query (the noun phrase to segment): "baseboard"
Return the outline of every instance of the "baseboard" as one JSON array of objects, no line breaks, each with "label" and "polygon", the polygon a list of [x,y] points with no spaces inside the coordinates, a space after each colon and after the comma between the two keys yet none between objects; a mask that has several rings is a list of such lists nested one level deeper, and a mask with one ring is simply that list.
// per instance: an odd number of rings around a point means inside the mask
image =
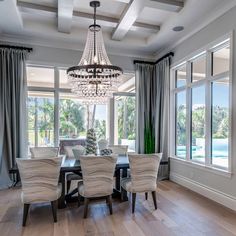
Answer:
[{"label": "baseboard", "polygon": [[236,211],[236,198],[232,196],[226,194],[215,189],[209,187],[200,183],[190,179],[182,176],[176,173],[172,172],[170,174],[170,180],[179,184],[187,188],[216,202],[222,205],[235,211]]}]

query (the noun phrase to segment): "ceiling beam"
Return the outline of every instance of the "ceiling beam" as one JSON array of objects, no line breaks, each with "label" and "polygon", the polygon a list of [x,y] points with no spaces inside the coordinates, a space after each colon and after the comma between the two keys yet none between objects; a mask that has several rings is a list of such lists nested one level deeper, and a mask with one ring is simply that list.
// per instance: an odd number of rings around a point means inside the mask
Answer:
[{"label": "ceiling beam", "polygon": [[134,23],[136,21],[144,6],[144,2],[146,1],[140,0],[131,0],[129,4],[126,7],[122,14],[121,18],[112,35],[112,39],[115,40],[122,40],[124,37],[128,32]]},{"label": "ceiling beam", "polygon": [[184,6],[184,2],[175,0],[146,0],[145,2],[145,6],[148,7],[162,10],[174,12],[179,12]]},{"label": "ceiling beam", "polygon": [[72,22],[73,12],[74,4],[74,0],[58,0],[58,31],[61,32],[66,33],[70,33],[71,31]]},{"label": "ceiling beam", "polygon": [[[20,1],[18,1],[17,4],[22,10],[27,10],[28,14],[31,11],[37,13],[47,14],[52,15],[52,14],[56,15],[57,11],[56,7],[51,7],[37,4]],[[136,30],[143,30],[147,31],[151,33],[156,33],[160,30],[160,26],[156,25],[147,24],[138,22],[135,22],[131,28],[131,30],[135,31]],[[119,21],[119,19],[112,17],[105,16],[101,15],[97,15],[97,19],[101,25],[105,26],[109,26],[114,28],[118,25]],[[87,19],[93,19],[93,14],[82,12],[77,11],[73,11],[73,17],[79,17]]]}]

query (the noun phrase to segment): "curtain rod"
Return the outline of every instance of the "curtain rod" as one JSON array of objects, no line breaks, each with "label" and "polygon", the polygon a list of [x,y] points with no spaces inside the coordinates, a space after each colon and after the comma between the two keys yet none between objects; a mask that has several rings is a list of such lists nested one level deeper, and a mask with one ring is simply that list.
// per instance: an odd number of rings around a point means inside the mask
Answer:
[{"label": "curtain rod", "polygon": [[154,65],[158,63],[164,59],[171,56],[174,56],[174,54],[175,53],[171,52],[169,53],[168,53],[159,59],[155,62],[146,61],[134,60],[134,64],[138,63],[143,64],[145,64]]},{"label": "curtain rod", "polygon": [[7,48],[14,49],[25,50],[29,52],[33,51],[33,48],[24,47],[20,46],[16,46],[10,45],[1,44],[0,47],[1,48]]}]

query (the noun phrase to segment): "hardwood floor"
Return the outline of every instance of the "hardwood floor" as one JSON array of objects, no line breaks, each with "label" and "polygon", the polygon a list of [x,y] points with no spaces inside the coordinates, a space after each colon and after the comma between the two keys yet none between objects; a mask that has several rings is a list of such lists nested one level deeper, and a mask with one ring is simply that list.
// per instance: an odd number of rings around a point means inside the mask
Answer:
[{"label": "hardwood floor", "polygon": [[62,210],[58,210],[58,223],[53,224],[53,217],[51,211],[50,204],[36,205],[31,206],[25,229],[21,227],[23,210],[20,201],[20,189],[16,188],[3,191],[0,191],[0,236],[17,236],[21,235],[28,236],[66,236],[70,235],[89,236],[110,236],[114,235],[121,236],[160,236],[184,235],[189,236],[195,235],[222,236],[236,235],[236,213],[226,208],[172,182],[168,181],[164,181],[159,183],[157,191],[157,203],[158,209],[154,210],[151,193],[148,197],[148,201],[145,201],[145,195],[137,195],[135,214],[131,215],[131,202],[123,202],[113,201],[113,215],[109,215],[109,210],[104,201],[92,202],[89,207],[88,218],[83,220],[83,205],[78,208],[76,204],[72,204],[67,208]]}]

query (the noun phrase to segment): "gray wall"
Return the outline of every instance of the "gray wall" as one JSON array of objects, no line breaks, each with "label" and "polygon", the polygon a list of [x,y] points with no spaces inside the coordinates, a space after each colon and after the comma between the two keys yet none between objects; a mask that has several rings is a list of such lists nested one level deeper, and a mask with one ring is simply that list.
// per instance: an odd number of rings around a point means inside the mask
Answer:
[{"label": "gray wall", "polygon": [[[206,27],[179,45],[173,50],[175,54],[173,59],[173,63],[177,62],[195,51],[203,47],[219,38],[224,35],[236,29],[236,8],[232,8],[231,10],[222,16],[211,23]],[[196,168],[188,165],[185,165],[179,161],[176,161],[172,159],[170,169],[171,173],[175,173],[183,177],[190,179],[208,187],[232,196],[236,197],[236,177],[234,174],[230,177],[228,177],[213,173],[208,170]],[[233,85],[232,100],[232,138],[233,142],[232,149],[232,172],[235,173],[236,171],[236,82],[235,84],[236,70],[234,69],[236,66],[236,49],[234,45],[236,45],[236,38],[233,36],[233,73],[232,81]]]}]

